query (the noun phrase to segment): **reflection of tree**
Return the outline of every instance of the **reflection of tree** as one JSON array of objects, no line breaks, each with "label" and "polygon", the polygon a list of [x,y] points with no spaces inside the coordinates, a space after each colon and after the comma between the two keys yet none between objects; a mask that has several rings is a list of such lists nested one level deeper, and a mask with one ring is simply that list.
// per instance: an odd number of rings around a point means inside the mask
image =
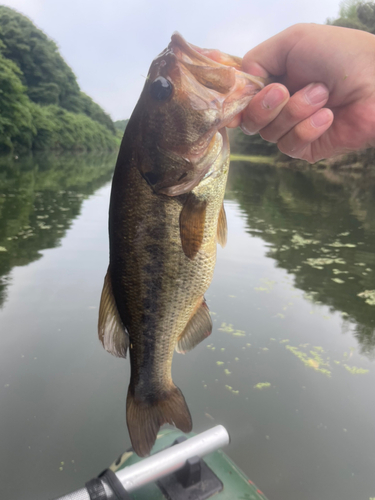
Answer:
[{"label": "reflection of tree", "polygon": [[58,246],[72,222],[79,214],[83,199],[110,180],[115,163],[115,156],[71,155],[54,156],[50,155],[39,155],[18,160],[1,159],[0,167],[0,307],[4,301],[10,270],[15,266],[25,265],[41,257],[40,250]]},{"label": "reflection of tree", "polygon": [[228,197],[236,199],[246,215],[248,232],[259,235],[269,243],[270,249],[268,255],[276,260],[279,266],[295,275],[295,286],[305,291],[313,301],[327,305],[333,310],[341,311],[344,318],[356,325],[356,335],[364,352],[368,352],[375,347],[375,308],[358,296],[363,290],[375,290],[375,177],[344,177],[331,172],[294,171],[266,166],[250,166],[243,163],[233,163],[230,172]]}]

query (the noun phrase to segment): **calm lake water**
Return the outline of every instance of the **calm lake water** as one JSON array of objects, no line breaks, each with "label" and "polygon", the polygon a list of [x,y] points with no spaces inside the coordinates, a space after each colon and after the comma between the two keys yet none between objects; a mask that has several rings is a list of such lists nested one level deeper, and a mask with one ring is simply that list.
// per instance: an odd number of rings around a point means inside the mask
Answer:
[{"label": "calm lake water", "polygon": [[[222,423],[233,438],[226,451],[271,500],[368,500],[375,497],[375,364],[375,179],[371,175],[341,176],[335,173],[303,172],[233,162],[225,201],[229,230],[227,248],[219,248],[214,280],[206,295],[215,326],[212,335],[187,356],[175,355],[173,367],[174,381],[182,389],[190,408],[196,433]],[[0,446],[1,496],[10,500],[46,500],[78,488],[108,465],[130,445],[125,422],[125,399],[129,377],[129,362],[111,357],[100,347],[96,331],[99,298],[108,260],[107,213],[114,157],[42,157],[0,165]]]}]

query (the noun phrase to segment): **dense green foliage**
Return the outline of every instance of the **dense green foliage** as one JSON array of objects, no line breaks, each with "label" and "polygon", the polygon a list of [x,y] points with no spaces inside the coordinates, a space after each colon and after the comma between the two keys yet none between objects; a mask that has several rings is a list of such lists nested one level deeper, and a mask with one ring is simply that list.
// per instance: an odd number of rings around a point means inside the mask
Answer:
[{"label": "dense green foliage", "polygon": [[33,149],[54,149],[75,150],[112,149],[118,147],[119,141],[114,124],[108,114],[88,96],[81,92],[74,74],[59,53],[56,44],[34,25],[28,18],[5,6],[0,6],[0,153],[23,151]]},{"label": "dense green foliage", "polygon": [[124,133],[125,130],[128,123],[129,119],[124,119],[126,120],[118,120],[114,122],[114,125],[116,129],[117,130],[123,133]]},{"label": "dense green foliage", "polygon": [[358,0],[344,0],[340,5],[339,16],[336,20],[328,19],[327,24],[361,30],[371,32],[369,33],[375,34],[375,2],[365,2]]}]

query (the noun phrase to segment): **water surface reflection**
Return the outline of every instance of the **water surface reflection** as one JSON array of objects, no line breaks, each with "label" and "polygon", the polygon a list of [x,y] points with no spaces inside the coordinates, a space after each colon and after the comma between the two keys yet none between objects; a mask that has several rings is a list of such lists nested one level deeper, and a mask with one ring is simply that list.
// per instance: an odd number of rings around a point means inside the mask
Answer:
[{"label": "water surface reflection", "polygon": [[375,284],[375,176],[370,173],[363,175],[340,174],[332,172],[315,172],[311,170],[300,172],[263,166],[249,168],[246,163],[236,163],[232,169],[226,198],[236,200],[245,215],[249,234],[260,236],[267,243],[268,251],[266,255],[276,260],[277,266],[287,270],[294,278],[294,286],[306,292],[308,298],[315,303],[328,305],[332,311],[340,311],[346,322],[355,325],[355,334],[363,352],[371,355],[375,344],[375,307]]},{"label": "water surface reflection", "polygon": [[[213,317],[214,331],[208,339],[185,356],[175,355],[172,375],[188,401],[196,433],[220,423],[227,427],[233,441],[226,451],[271,500],[349,500],[375,497],[375,433],[373,388],[375,384],[373,361],[375,307],[371,293],[375,288],[375,189],[372,175],[350,176],[309,171],[299,172],[233,162],[225,201],[229,230],[227,248],[218,250],[218,259],[213,282],[206,296]],[[55,497],[79,487],[109,464],[130,445],[125,422],[125,400],[129,377],[129,362],[113,358],[102,349],[96,334],[98,304],[108,260],[107,217],[111,174],[116,159],[77,156],[2,164],[0,171],[0,327],[0,467],[6,480],[1,486],[7,500],[37,500]]]},{"label": "water surface reflection", "polygon": [[110,180],[116,155],[65,155],[39,154],[22,158],[3,158],[0,162],[0,308],[5,299],[10,270],[15,266],[23,266],[40,258],[42,249],[53,248],[59,245],[71,223],[79,214],[83,199],[85,199],[101,186]]}]

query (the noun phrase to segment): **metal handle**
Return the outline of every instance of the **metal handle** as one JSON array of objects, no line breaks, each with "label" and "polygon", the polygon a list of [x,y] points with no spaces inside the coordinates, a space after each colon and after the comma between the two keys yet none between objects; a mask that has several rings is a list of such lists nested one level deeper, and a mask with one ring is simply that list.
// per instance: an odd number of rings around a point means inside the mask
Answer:
[{"label": "metal handle", "polygon": [[[183,467],[188,459],[194,456],[202,457],[230,443],[230,439],[229,434],[223,426],[220,425],[215,427],[155,454],[137,463],[124,468],[116,473],[118,478],[129,493],[149,483],[157,480],[178,470]],[[91,500],[85,487],[70,494],[60,497],[55,500]]]}]

